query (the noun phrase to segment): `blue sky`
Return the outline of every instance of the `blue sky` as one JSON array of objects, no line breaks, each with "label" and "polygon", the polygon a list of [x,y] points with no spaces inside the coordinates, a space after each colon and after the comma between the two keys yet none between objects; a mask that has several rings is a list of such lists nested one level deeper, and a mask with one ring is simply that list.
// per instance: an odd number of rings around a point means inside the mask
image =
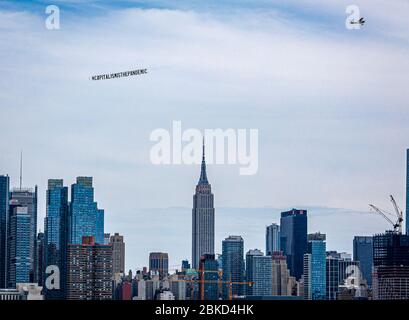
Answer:
[{"label": "blue sky", "polygon": [[[254,128],[259,129],[259,172],[253,176],[239,176],[237,165],[208,165],[208,175],[215,194],[216,208],[244,208],[237,212],[238,217],[255,212],[262,234],[266,224],[273,222],[275,209],[307,206],[313,208],[341,208],[360,213],[368,211],[368,202],[389,208],[388,195],[393,193],[400,205],[404,208],[405,150],[409,145],[408,79],[409,7],[406,1],[365,0],[355,1],[368,22],[363,29],[351,31],[345,28],[345,8],[349,1],[283,1],[206,1],[148,1],[115,1],[115,7],[105,1],[53,1],[61,7],[61,30],[49,31],[44,26],[46,1],[1,1],[0,10],[0,119],[4,120],[0,130],[0,173],[9,173],[13,185],[17,185],[20,149],[24,150],[24,185],[40,185],[40,227],[45,213],[45,187],[48,178],[63,178],[69,186],[79,174],[94,176],[96,200],[106,211],[106,231],[122,233],[133,242],[128,266],[141,266],[146,260],[146,252],[169,247],[166,228],[157,231],[156,226],[138,228],[139,222],[154,219],[153,208],[191,207],[194,188],[199,175],[199,167],[194,165],[156,166],[149,162],[150,133],[157,128],[171,129],[172,121],[182,121],[183,129]],[[331,248],[347,250],[355,228],[341,230],[334,226],[349,224],[349,216],[336,209],[328,209],[331,223],[313,223],[310,230],[331,234]],[[89,81],[90,75],[136,69],[148,67],[149,75],[96,82]],[[382,231],[386,226],[381,219],[366,224],[364,219],[358,223],[364,235]],[[252,235],[253,229],[240,229],[249,247],[264,247],[264,243]],[[230,232],[222,219],[217,225],[218,243]],[[172,252],[173,262],[189,256],[189,242],[184,250]],[[272,218],[267,220],[264,210],[255,208],[271,208]],[[148,241],[156,231],[159,235],[154,245]]]}]

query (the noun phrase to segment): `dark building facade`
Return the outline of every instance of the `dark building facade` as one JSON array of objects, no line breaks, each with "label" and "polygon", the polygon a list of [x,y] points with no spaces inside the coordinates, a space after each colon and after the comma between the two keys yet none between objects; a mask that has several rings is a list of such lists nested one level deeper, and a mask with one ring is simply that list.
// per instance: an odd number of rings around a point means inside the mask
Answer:
[{"label": "dark building facade", "polygon": [[353,261],[360,261],[360,269],[363,277],[367,282],[368,286],[371,287],[372,285],[372,278],[373,256],[373,236],[355,236],[353,242]]},{"label": "dark building facade", "polygon": [[339,282],[339,259],[335,257],[331,256],[327,256],[326,259],[326,300],[336,300],[338,299],[339,287],[340,283]]},{"label": "dark building facade", "polygon": [[16,206],[11,209],[10,216],[8,238],[7,242],[8,250],[8,266],[7,270],[8,282],[8,288],[16,288],[16,284],[21,283],[27,283],[32,282],[32,276],[31,272],[32,268],[32,262],[30,249],[31,239],[30,235],[31,225],[31,216],[28,212],[28,206]]},{"label": "dark building facade", "polygon": [[307,251],[307,210],[301,210],[293,209],[289,211],[281,213],[280,226],[280,242],[281,250],[287,258],[287,264],[291,275],[295,277],[297,280],[300,279],[303,273],[303,263],[304,255]]},{"label": "dark building facade", "polygon": [[218,300],[219,296],[219,269],[218,271],[219,266],[214,254],[205,254],[200,258],[199,269],[199,293],[200,299],[205,300]]},{"label": "dark building facade", "polygon": [[5,175],[1,175],[0,178],[0,288],[7,288],[7,236],[9,213],[9,196],[10,180],[9,176]]},{"label": "dark building facade", "polygon": [[68,256],[67,299],[72,300],[108,300],[112,299],[113,290],[112,287],[112,249],[111,245],[95,244],[95,238],[84,236],[81,244],[68,244]]},{"label": "dark building facade", "polygon": [[223,299],[228,299],[230,295],[235,296],[239,296],[244,295],[244,288],[242,284],[231,284],[231,288],[227,282],[243,282],[245,273],[244,254],[244,239],[240,236],[230,236],[222,241],[222,263],[223,269],[222,280],[223,278],[222,293]]},{"label": "dark building facade", "polygon": [[168,268],[169,262],[168,253],[158,252],[151,252],[149,256],[149,271],[152,273],[158,273],[161,278],[162,278],[167,275],[168,275]]},{"label": "dark building facade", "polygon": [[373,261],[374,265],[373,284],[373,291],[374,299],[379,300],[394,300],[409,299],[409,235],[405,235],[389,231],[384,234],[378,234],[373,237]]},{"label": "dark building facade", "polygon": [[189,269],[191,268],[190,264],[188,260],[182,260],[181,267],[181,271],[184,272]]},{"label": "dark building facade", "polygon": [[27,207],[27,213],[30,217],[29,242],[30,268],[30,282],[37,282],[37,279],[35,279],[35,261],[37,260],[36,253],[37,227],[37,214],[38,192],[38,188],[36,185],[34,189],[26,188],[16,188],[11,191],[10,196],[10,213],[11,215],[15,207]]}]

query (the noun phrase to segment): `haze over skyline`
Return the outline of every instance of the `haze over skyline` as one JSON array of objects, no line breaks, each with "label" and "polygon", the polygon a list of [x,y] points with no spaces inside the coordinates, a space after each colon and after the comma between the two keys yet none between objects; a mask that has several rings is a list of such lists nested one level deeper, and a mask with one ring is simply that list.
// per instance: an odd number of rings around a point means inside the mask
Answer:
[{"label": "haze over skyline", "polygon": [[[177,207],[190,208],[200,169],[199,165],[179,165],[159,166],[149,163],[150,133],[157,128],[171,130],[172,120],[181,121],[183,128],[259,129],[259,169],[255,176],[239,176],[238,165],[208,165],[208,175],[215,197],[216,219],[216,250],[222,239],[235,231],[244,232],[245,246],[264,248],[264,242],[259,239],[265,225],[275,221],[273,212],[294,207],[326,207],[331,224],[319,220],[310,227],[326,233],[334,249],[348,248],[350,234],[380,232],[388,227],[381,218],[368,219],[366,213],[357,223],[360,229],[348,228],[349,215],[338,208],[345,208],[349,212],[368,212],[368,202],[389,209],[388,195],[393,194],[403,210],[405,202],[405,152],[409,145],[408,77],[409,69],[409,4],[403,0],[394,1],[374,0],[355,1],[368,23],[360,30],[346,30],[345,25],[347,1],[250,1],[212,1],[131,1],[72,1],[53,1],[61,7],[61,30],[49,31],[44,26],[46,1],[3,1],[0,6],[0,116],[2,120],[0,147],[0,174],[10,174],[12,186],[18,186],[20,149],[24,150],[24,187],[39,185],[39,227],[43,228],[47,178],[62,178],[69,187],[79,175],[94,176],[95,199],[105,211],[106,231],[124,233],[127,247],[127,267],[141,266],[148,259],[144,251],[168,250],[173,264],[176,259],[190,257],[190,248],[186,253],[173,251],[165,235],[151,233],[162,224],[172,226],[171,235],[185,232],[192,216],[189,210],[167,211],[174,219],[160,220],[166,216],[160,209],[143,209]],[[148,75],[95,82],[88,80],[91,75],[130,70],[147,67]],[[228,220],[234,215],[229,208],[243,208],[237,223],[245,220],[255,210],[256,235],[251,235],[253,228],[229,228]],[[264,212],[271,207],[272,216],[269,222]],[[150,245],[143,241],[159,236]]]}]

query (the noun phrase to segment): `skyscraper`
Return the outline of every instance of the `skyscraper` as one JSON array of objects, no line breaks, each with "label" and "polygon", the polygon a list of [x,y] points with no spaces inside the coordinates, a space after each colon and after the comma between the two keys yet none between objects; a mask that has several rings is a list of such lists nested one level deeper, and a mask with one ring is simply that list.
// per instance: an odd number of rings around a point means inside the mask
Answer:
[{"label": "skyscraper", "polygon": [[374,265],[373,286],[373,296],[375,300],[382,300],[409,299],[409,235],[400,234],[392,231],[388,231],[384,234],[378,234],[373,237],[373,261]]},{"label": "skyscraper", "polygon": [[84,236],[81,244],[68,244],[68,258],[67,297],[70,300],[108,300],[112,299],[112,245],[96,244],[93,236],[88,237]]},{"label": "skyscraper", "polygon": [[[354,277],[359,276],[354,273],[357,271],[355,270],[360,270],[360,262],[358,261],[352,261],[351,258],[346,257],[341,254],[339,254],[339,284],[341,285],[345,285],[349,278],[353,276]],[[362,281],[362,273],[360,276],[361,276],[360,281]]]},{"label": "skyscraper", "polygon": [[149,271],[152,273],[156,273],[162,278],[168,274],[168,263],[169,259],[168,257],[168,253],[158,252],[151,252],[149,256]]},{"label": "skyscraper", "polygon": [[182,260],[181,266],[181,270],[182,272],[186,272],[189,268],[190,270],[190,264],[188,260]]},{"label": "skyscraper", "polygon": [[45,235],[44,233],[40,231],[37,236],[37,241],[36,246],[37,244],[37,250],[36,257],[37,255],[36,268],[36,274],[37,284],[42,287],[44,287],[45,264],[45,253],[44,255],[45,249]]},{"label": "skyscraper", "polygon": [[289,271],[287,267],[286,257],[280,252],[274,251],[271,256],[272,260],[272,296],[292,296],[292,289],[291,285],[292,283]]},{"label": "skyscraper", "polygon": [[194,269],[198,269],[201,256],[205,254],[214,254],[214,243],[215,221],[214,197],[211,191],[211,186],[208,181],[206,172],[205,155],[205,148],[203,142],[203,152],[200,177],[197,185],[195,194],[193,197],[192,222],[192,266]]},{"label": "skyscraper", "polygon": [[339,258],[336,257],[331,255],[327,255],[326,260],[326,299],[329,300],[338,300],[339,284],[340,286],[339,279]]},{"label": "skyscraper", "polygon": [[271,256],[266,256],[258,249],[253,250],[249,250],[246,255],[246,278],[247,282],[251,282],[253,284],[247,286],[247,296],[272,296],[272,260]]},{"label": "skyscraper", "polygon": [[35,186],[34,190],[29,188],[22,188],[20,184],[20,188],[14,188],[10,194],[10,213],[12,213],[15,207],[27,207],[27,213],[30,217],[29,240],[30,264],[30,282],[36,282],[35,275],[35,262],[37,258],[36,255],[37,226],[37,214],[38,192],[38,188],[39,187]]},{"label": "skyscraper", "polygon": [[281,250],[280,245],[280,226],[274,223],[266,227],[266,255],[272,255],[273,252],[278,252]]},{"label": "skyscraper", "polygon": [[223,299],[228,299],[230,295],[235,296],[240,296],[244,294],[243,288],[243,284],[232,284],[231,287],[225,282],[231,281],[234,282],[243,282],[244,280],[245,267],[244,262],[244,239],[240,236],[230,236],[222,241],[222,260],[223,272],[222,276],[223,282],[222,291]]},{"label": "skyscraper", "polygon": [[7,245],[8,243],[8,288],[15,288],[18,283],[27,283],[32,282],[31,276],[32,264],[30,248],[31,240],[30,234],[31,226],[31,215],[29,214],[27,206],[16,206],[11,209],[8,238]]},{"label": "skyscraper", "polygon": [[355,236],[353,242],[353,257],[354,261],[360,261],[360,269],[362,276],[367,282],[368,286],[372,287],[372,278],[373,256],[373,236]]},{"label": "skyscraper", "polygon": [[121,273],[122,275],[125,271],[125,245],[124,241],[123,236],[118,234],[119,233],[116,233],[110,237],[109,245],[110,243],[112,247],[113,259],[113,274]]},{"label": "skyscraper", "polygon": [[280,242],[281,250],[287,257],[287,264],[291,275],[294,276],[297,280],[300,279],[303,273],[303,259],[307,249],[307,211],[303,210],[292,209],[292,210],[281,213],[280,226]]},{"label": "skyscraper", "polygon": [[199,270],[200,268],[199,275],[199,284],[200,300],[217,300],[219,297],[218,292],[219,268],[218,263],[216,259],[214,254],[205,254],[200,258]]},{"label": "skyscraper", "polygon": [[326,251],[325,234],[316,233],[314,234],[309,234],[308,239],[307,252],[304,256],[304,270],[303,274],[304,286],[304,298],[310,300],[326,300]]},{"label": "skyscraper", "polygon": [[406,234],[409,234],[409,149],[407,149],[406,152]]},{"label": "skyscraper", "polygon": [[0,288],[6,288],[7,286],[7,234],[9,219],[9,190],[10,180],[7,175],[1,175],[0,178]]},{"label": "skyscraper", "polygon": [[46,192],[46,217],[44,221],[45,225],[45,251],[44,253],[45,267],[53,265],[58,266],[60,273],[60,289],[54,289],[50,290],[44,289],[46,299],[65,299],[66,277],[66,263],[68,225],[68,211],[69,207],[68,202],[68,187],[63,186],[63,179],[48,179],[48,188]]},{"label": "skyscraper", "polygon": [[346,279],[352,275],[357,268],[359,268],[359,262],[353,261],[351,259],[351,255],[345,252],[340,253],[336,251],[327,251],[326,254],[326,288],[327,300],[337,300],[340,291],[338,286],[344,285]]},{"label": "skyscraper", "polygon": [[97,204],[94,200],[94,189],[92,185],[92,177],[77,177],[76,184],[73,184],[71,188],[71,200],[69,214],[69,235],[68,244],[81,244],[83,236],[95,236],[95,242],[99,244],[104,244],[104,210],[98,209]]}]

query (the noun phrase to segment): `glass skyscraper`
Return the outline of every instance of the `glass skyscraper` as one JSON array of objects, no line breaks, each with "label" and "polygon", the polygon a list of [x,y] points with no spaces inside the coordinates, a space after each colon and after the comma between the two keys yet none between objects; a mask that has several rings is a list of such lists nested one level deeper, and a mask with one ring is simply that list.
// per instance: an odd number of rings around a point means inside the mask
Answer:
[{"label": "glass skyscraper", "polygon": [[340,283],[339,282],[339,259],[336,257],[329,255],[327,255],[326,260],[326,299],[329,300],[336,300],[338,299],[339,287]]},{"label": "glass skyscraper", "polygon": [[27,283],[32,282],[30,278],[31,274],[32,262],[30,255],[30,247],[31,239],[30,235],[31,225],[31,215],[29,214],[27,206],[14,206],[11,210],[9,226],[8,243],[8,288],[15,288],[17,283]]},{"label": "glass skyscraper", "polygon": [[247,296],[272,296],[272,256],[264,256],[262,252],[257,249],[253,250],[249,250],[246,255],[246,282],[252,282],[252,285],[247,285]]},{"label": "glass skyscraper", "polygon": [[360,261],[360,269],[362,276],[367,282],[368,286],[372,286],[372,279],[373,257],[373,236],[355,236],[353,242],[353,257],[354,261]]},{"label": "glass skyscraper", "polygon": [[13,212],[14,208],[19,207],[27,207],[27,213],[30,218],[29,241],[30,263],[30,282],[38,282],[35,278],[36,273],[35,268],[37,258],[36,256],[37,226],[37,212],[38,192],[38,188],[39,187],[35,186],[34,190],[29,188],[14,188],[10,194],[10,214],[14,213]]},{"label": "glass skyscraper", "polygon": [[64,299],[65,295],[66,263],[67,242],[68,222],[68,187],[63,187],[63,180],[59,179],[48,179],[48,189],[46,195],[46,207],[45,230],[45,267],[52,265],[58,266],[60,273],[60,277],[61,281],[59,290],[56,289],[50,290],[45,289],[45,295],[46,299]]},{"label": "glass skyscraper", "polygon": [[281,250],[287,258],[287,264],[291,275],[294,276],[297,280],[300,279],[303,273],[303,257],[307,250],[307,210],[301,210],[293,209],[289,211],[281,213],[280,226],[280,242]]},{"label": "glass skyscraper", "polygon": [[0,288],[7,288],[6,278],[7,280],[7,234],[9,214],[9,188],[10,180],[7,175],[1,175],[0,178]]},{"label": "glass skyscraper", "polygon": [[278,252],[281,250],[280,245],[280,226],[274,223],[266,227],[266,255],[272,255],[273,252]]},{"label": "glass skyscraper", "polygon": [[192,222],[192,267],[196,270],[199,266],[199,262],[202,255],[207,254],[214,254],[214,243],[215,221],[214,196],[211,191],[211,186],[208,181],[206,172],[205,153],[205,149],[203,144],[203,154],[199,181],[196,187],[196,191],[193,197]]},{"label": "glass skyscraper", "polygon": [[244,262],[244,239],[240,236],[230,236],[222,241],[222,259],[223,273],[222,277],[223,281],[222,291],[223,299],[228,300],[231,293],[232,297],[236,296],[240,296],[244,294],[243,288],[243,284],[231,284],[225,283],[230,281],[233,282],[243,282],[244,280],[245,267]]},{"label": "glass skyscraper", "polygon": [[77,177],[76,184],[71,185],[71,200],[69,213],[68,242],[70,244],[82,244],[82,236],[94,236],[96,244],[104,244],[104,210],[98,209],[97,204],[94,200],[94,189],[92,185],[92,177]]},{"label": "glass skyscraper", "polygon": [[304,272],[303,276],[304,282],[304,298],[310,300],[326,300],[326,250],[325,235],[323,234],[317,233],[308,235],[308,240],[307,253],[304,257]]},{"label": "glass skyscraper", "polygon": [[[218,300],[219,296],[218,292],[219,270],[219,266],[214,254],[205,254],[200,258],[199,269],[199,290],[201,299],[206,300]],[[201,280],[205,280],[202,282]]]},{"label": "glass skyscraper", "polygon": [[374,300],[405,300],[409,299],[409,235],[401,234],[391,231],[387,231],[383,234],[378,234],[373,237],[373,261],[374,265],[373,288],[373,296]]}]

